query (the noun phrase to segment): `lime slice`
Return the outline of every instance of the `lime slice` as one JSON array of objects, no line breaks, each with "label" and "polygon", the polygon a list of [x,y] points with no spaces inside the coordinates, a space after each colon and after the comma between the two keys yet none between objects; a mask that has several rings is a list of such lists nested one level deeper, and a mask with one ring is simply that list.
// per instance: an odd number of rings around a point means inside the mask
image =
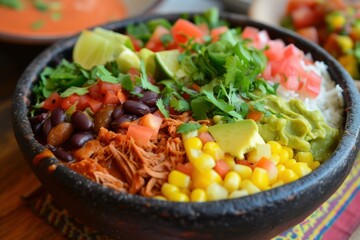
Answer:
[{"label": "lime slice", "polygon": [[168,78],[175,79],[176,73],[180,67],[178,59],[178,57],[180,53],[178,50],[167,50],[169,51],[164,51],[156,52],[155,55],[156,62],[159,70],[159,79],[163,79]]},{"label": "lime slice", "polygon": [[139,56],[142,61],[144,61],[145,66],[146,70],[146,72],[152,75],[153,77],[155,74],[156,67],[155,58],[155,53],[152,51],[146,48],[142,48],[138,53]]},{"label": "lime slice", "polygon": [[116,45],[122,45],[132,50],[134,50],[134,47],[130,38],[131,37],[113,31],[98,27],[96,28],[95,28],[93,32],[101,36],[102,36],[112,42]]}]

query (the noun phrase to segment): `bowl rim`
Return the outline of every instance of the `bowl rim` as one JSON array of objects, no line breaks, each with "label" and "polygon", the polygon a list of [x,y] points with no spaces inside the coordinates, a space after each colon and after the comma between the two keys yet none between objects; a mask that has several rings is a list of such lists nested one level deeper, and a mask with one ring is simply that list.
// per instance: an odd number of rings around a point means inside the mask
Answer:
[{"label": "bowl rim", "polygon": [[[329,158],[315,171],[294,182],[272,189],[240,198],[199,203],[193,202],[183,203],[159,200],[147,197],[120,192],[103,186],[84,177],[62,164],[59,164],[51,176],[60,180],[65,175],[68,179],[66,186],[73,189],[83,186],[97,196],[102,195],[112,201],[130,206],[144,207],[148,209],[152,207],[159,208],[168,213],[172,213],[180,217],[201,215],[207,217],[212,217],[226,214],[235,215],[242,211],[250,211],[267,205],[285,200],[293,199],[298,193],[303,191],[312,185],[322,183],[329,171],[346,165],[346,158],[358,152],[360,117],[360,98],[352,79],[339,63],[324,50],[313,43],[303,39],[291,31],[268,25],[252,20],[245,16],[221,11],[220,18],[231,21],[245,21],[249,25],[262,29],[286,36],[301,42],[303,46],[315,51],[326,61],[331,71],[339,72],[344,81],[340,84],[344,91],[343,96],[353,100],[349,106],[346,101],[344,132],[336,149]],[[37,79],[39,73],[51,61],[53,57],[73,46],[79,33],[67,39],[59,41],[48,48],[32,61],[21,77],[16,87],[13,98],[12,119],[15,135],[18,141],[25,139],[29,142],[25,144],[32,149],[32,158],[37,154],[43,151],[45,147],[36,141],[32,133],[29,121],[27,120],[30,88]],[[137,23],[160,17],[166,18],[172,21],[180,17],[180,13],[159,14],[130,18],[101,26],[110,29],[120,29],[129,24]],[[55,157],[43,159],[42,164],[48,166],[60,163]],[[351,160],[347,171],[347,175],[355,159]],[[231,208],[223,208],[224,204]],[[200,14],[196,12],[189,15]],[[332,79],[338,83],[338,79]],[[337,189],[332,192],[328,197]]]}]

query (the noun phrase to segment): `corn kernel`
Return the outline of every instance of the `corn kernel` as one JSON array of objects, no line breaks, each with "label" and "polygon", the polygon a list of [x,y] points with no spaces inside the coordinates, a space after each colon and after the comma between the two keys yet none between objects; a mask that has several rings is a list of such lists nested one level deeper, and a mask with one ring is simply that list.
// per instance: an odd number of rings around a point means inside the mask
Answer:
[{"label": "corn kernel", "polygon": [[184,141],[191,138],[199,136],[198,135],[198,131],[196,130],[189,132],[185,134],[182,134],[182,140]]},{"label": "corn kernel", "polygon": [[191,193],[190,197],[191,201],[196,202],[203,202],[207,201],[207,195],[205,190],[203,189],[201,189],[197,188],[199,189],[194,189]]},{"label": "corn kernel", "polygon": [[179,188],[177,186],[167,183],[165,183],[162,185],[161,192],[166,198],[168,198],[172,195],[177,192],[179,192]]},{"label": "corn kernel", "polygon": [[202,171],[199,171],[195,169],[193,172],[192,177],[192,186],[195,190],[195,188],[199,188],[206,189],[210,184],[215,183],[222,184],[223,182],[222,178],[221,177],[215,170],[211,169],[206,169]]},{"label": "corn kernel", "polygon": [[217,200],[226,199],[228,196],[228,191],[224,187],[219,184],[215,183],[208,185],[206,192],[207,194],[207,199],[210,200]]},{"label": "corn kernel", "polygon": [[224,159],[224,160],[228,165],[231,170],[233,170],[236,163],[235,164],[235,160],[234,157],[229,154],[225,154]]},{"label": "corn kernel", "polygon": [[202,171],[205,169],[210,169],[214,167],[215,167],[216,163],[212,156],[206,153],[202,153],[199,157],[193,159],[191,162],[198,171]]},{"label": "corn kernel", "polygon": [[202,141],[201,142],[200,138],[196,137],[191,137],[191,138],[184,140],[184,145],[185,149],[194,149],[201,150],[203,146]]},{"label": "corn kernel", "polygon": [[289,151],[283,148],[282,148],[280,152],[279,153],[280,161],[278,162],[283,163],[290,159],[289,156]]},{"label": "corn kernel", "polygon": [[158,195],[157,195],[153,197],[154,199],[163,200],[167,200],[164,196]]},{"label": "corn kernel", "polygon": [[278,170],[278,174],[279,173],[286,169],[286,168],[283,164],[279,164],[276,166]]},{"label": "corn kernel", "polygon": [[198,130],[199,135],[201,133],[209,131],[208,130],[208,126],[206,125],[202,125]]},{"label": "corn kernel", "polygon": [[248,166],[247,166],[240,164],[235,164],[234,168],[232,169],[240,175],[241,179],[250,179],[252,173],[252,169]]},{"label": "corn kernel", "polygon": [[294,152],[292,148],[287,146],[283,146],[283,150],[284,148],[287,152],[288,150],[289,158],[290,159],[292,159],[294,156]]},{"label": "corn kernel", "polygon": [[300,177],[302,177],[310,173],[312,170],[306,163],[298,162],[294,164],[289,168],[292,170]]},{"label": "corn kernel", "polygon": [[320,165],[320,162],[319,161],[315,161],[313,162],[308,166],[313,170],[317,169]]},{"label": "corn kernel", "polygon": [[279,142],[273,141],[268,141],[267,144],[269,144],[271,149],[271,153],[274,154],[279,154],[282,148],[281,144],[277,143]]},{"label": "corn kernel", "polygon": [[271,160],[273,162],[274,162],[275,165],[279,164],[280,160],[280,156],[277,154],[272,154],[270,158],[268,159]]},{"label": "corn kernel", "polygon": [[286,161],[285,160],[284,164],[286,168],[289,168],[296,163],[296,160],[294,159],[290,159]]},{"label": "corn kernel", "polygon": [[189,202],[190,200],[187,194],[180,192],[174,192],[173,194],[168,197],[168,198],[170,201],[183,202]]},{"label": "corn kernel", "polygon": [[237,190],[230,193],[229,196],[230,199],[243,197],[249,195],[248,191],[244,189],[242,190]]},{"label": "corn kernel", "polygon": [[240,187],[241,180],[240,176],[237,172],[233,171],[229,171],[226,175],[224,179],[224,180],[223,184],[225,188],[226,188],[228,192],[232,192],[236,190]]},{"label": "corn kernel", "polygon": [[202,150],[203,150],[203,152],[208,154],[212,156],[216,161],[219,160],[224,159],[224,153],[222,149],[220,147],[218,143],[214,142],[208,142],[206,143],[205,143]]},{"label": "corn kernel", "polygon": [[179,191],[189,196],[190,196],[191,192],[189,188],[180,188]]},{"label": "corn kernel", "polygon": [[190,176],[187,175],[177,170],[172,170],[169,175],[168,178],[168,183],[172,184],[180,188],[188,188],[190,183]]},{"label": "corn kernel", "polygon": [[269,177],[268,173],[265,169],[257,167],[256,167],[253,172],[251,176],[251,180],[256,186],[262,190],[266,190],[269,185]]},{"label": "corn kernel", "polygon": [[284,182],[281,180],[276,181],[275,183],[273,183],[271,187],[274,188],[284,185]]},{"label": "corn kernel", "polygon": [[298,152],[295,157],[298,162],[303,162],[309,164],[313,162],[313,156],[311,152]]},{"label": "corn kernel", "polygon": [[279,173],[279,180],[281,180],[285,183],[289,183],[291,182],[299,179],[299,177],[293,170],[289,169],[287,169],[283,170],[283,171]]},{"label": "corn kernel", "polygon": [[241,190],[246,190],[249,194],[253,194],[257,193],[261,191],[253,182],[248,179],[246,179],[241,182],[241,187],[240,185]]}]

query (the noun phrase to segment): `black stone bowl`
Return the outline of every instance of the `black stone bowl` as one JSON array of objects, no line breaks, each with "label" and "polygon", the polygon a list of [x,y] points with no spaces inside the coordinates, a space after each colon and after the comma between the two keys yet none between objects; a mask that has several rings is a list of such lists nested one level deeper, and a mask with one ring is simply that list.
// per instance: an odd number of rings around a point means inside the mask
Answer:
[{"label": "black stone bowl", "polygon": [[[312,173],[292,183],[260,193],[232,200],[225,200],[202,203],[179,203],[159,200],[118,192],[95,183],[76,173],[60,163],[58,159],[51,157],[38,161],[34,157],[44,151],[44,147],[35,140],[28,118],[32,87],[39,79],[39,74],[47,65],[54,66],[63,57],[70,57],[77,36],[57,43],[46,50],[34,60],[21,77],[14,92],[12,115],[14,131],[19,145],[30,166],[45,187],[58,202],[86,224],[117,239],[264,239],[273,237],[302,221],[315,210],[333,194],[343,182],[352,167],[359,149],[360,103],[359,94],[350,76],[332,57],[319,47],[288,31],[272,27],[249,20],[244,16],[222,13],[221,17],[229,22],[233,26],[253,26],[260,29],[266,29],[271,37],[283,39],[287,43],[293,43],[306,52],[310,52],[315,60],[324,61],[328,66],[331,77],[342,87],[345,104],[345,119],[344,132],[336,150],[328,160]],[[128,24],[143,22],[160,16],[146,16],[105,25],[108,28],[122,32]],[[173,21],[181,16],[173,14],[161,16]]]}]

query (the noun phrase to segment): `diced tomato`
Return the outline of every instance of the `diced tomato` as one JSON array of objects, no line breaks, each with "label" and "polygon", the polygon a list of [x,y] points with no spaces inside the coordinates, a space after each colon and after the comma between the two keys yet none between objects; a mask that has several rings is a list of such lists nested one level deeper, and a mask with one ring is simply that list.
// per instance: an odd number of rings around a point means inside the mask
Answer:
[{"label": "diced tomato", "polygon": [[101,101],[94,99],[90,98],[88,101],[90,107],[93,112],[95,113],[102,107],[103,103]]},{"label": "diced tomato", "polygon": [[315,6],[317,2],[317,0],[288,0],[287,5],[287,12],[288,14],[300,7],[306,6],[311,8]]},{"label": "diced tomato", "polygon": [[129,128],[128,126],[127,137],[132,137],[137,145],[140,146],[147,146],[150,142],[150,140],[153,134],[153,129],[143,126],[135,124],[130,124]]},{"label": "diced tomato", "polygon": [[133,82],[135,82],[136,81],[136,77],[139,77],[140,75],[140,73],[138,69],[134,68],[130,68],[128,72],[128,74],[129,74],[132,81]]},{"label": "diced tomato", "polygon": [[285,43],[281,40],[277,39],[279,40],[271,40],[267,43],[268,47],[264,52],[269,61],[277,61],[282,59],[285,46]]},{"label": "diced tomato", "polygon": [[204,34],[202,30],[197,26],[189,21],[184,19],[178,19],[173,26],[171,32],[174,39],[176,43],[182,44],[186,43],[190,39],[194,39],[196,43],[197,42],[202,42]]},{"label": "diced tomato", "polygon": [[284,75],[280,75],[282,76],[281,85],[288,90],[294,91],[298,91],[301,87],[302,86],[301,81],[302,81],[301,77],[297,75],[292,75],[287,77]]},{"label": "diced tomato", "polygon": [[135,38],[134,36],[130,35],[129,36],[131,41],[134,47],[135,51],[138,51],[142,48],[143,44],[141,40]]},{"label": "diced tomato", "polygon": [[239,164],[251,167],[252,168],[255,166],[253,165],[249,162],[250,161],[237,159],[235,160],[236,164]]},{"label": "diced tomato", "polygon": [[80,96],[76,94],[72,94],[72,95],[64,99],[63,100],[61,104],[61,107],[65,110],[66,110],[75,104],[77,104],[79,102],[80,98]]},{"label": "diced tomato", "polygon": [[212,42],[215,42],[219,40],[221,34],[222,34],[228,31],[228,27],[226,26],[221,26],[216,28],[215,28],[211,30],[210,35],[212,38]]},{"label": "diced tomato", "polygon": [[111,92],[114,94],[116,94],[117,91],[121,88],[120,84],[110,83],[102,81],[99,81],[98,86],[99,84],[100,91],[103,95],[104,97],[106,93],[110,91]]},{"label": "diced tomato", "polygon": [[140,125],[147,127],[153,130],[152,138],[154,139],[157,138],[158,133],[160,128],[163,121],[163,118],[160,117],[156,115],[149,113],[142,117],[140,121]]},{"label": "diced tomato", "polygon": [[209,132],[201,132],[198,136],[198,137],[202,142],[204,144],[208,142],[214,142],[214,138],[212,136]]},{"label": "diced tomato", "polygon": [[216,166],[215,164],[214,170],[223,178],[224,178],[226,174],[230,171],[230,166],[226,163],[227,162],[223,160],[219,160],[217,161],[216,162]]},{"label": "diced tomato", "polygon": [[165,47],[161,39],[164,35],[171,34],[169,30],[164,27],[160,25],[155,28],[155,29],[149,40],[145,46],[147,48],[155,52],[162,51],[166,49],[166,45]]},{"label": "diced tomato", "polygon": [[162,111],[158,110],[153,113],[153,114],[159,117],[164,118],[166,117],[160,112]]},{"label": "diced tomato", "polygon": [[316,25],[317,21],[319,21],[317,14],[309,7],[307,6],[302,6],[296,9],[291,12],[291,17],[295,28],[300,28],[309,27],[315,25]]},{"label": "diced tomato", "polygon": [[314,72],[312,71],[310,72],[308,72],[306,76],[306,80],[302,90],[306,95],[312,98],[314,98],[318,96],[320,92],[321,88],[321,77]]},{"label": "diced tomato", "polygon": [[88,94],[83,95],[79,96],[79,100],[76,107],[77,110],[85,110],[88,106],[89,108],[89,102],[91,98]]},{"label": "diced tomato", "polygon": [[127,96],[126,95],[122,90],[121,87],[117,92],[116,94],[120,103],[122,104],[127,100]]},{"label": "diced tomato", "polygon": [[203,30],[202,31],[204,36],[210,35],[209,34],[210,31],[208,25],[204,23],[205,24],[201,24],[197,25],[199,29]]},{"label": "diced tomato", "polygon": [[57,92],[53,92],[47,99],[45,99],[44,103],[43,108],[48,110],[52,110],[57,107],[61,105],[62,101],[62,99],[58,93]]},{"label": "diced tomato", "polygon": [[246,119],[251,119],[257,122],[258,121],[260,120],[263,115],[263,113],[255,110],[250,110],[252,111],[249,111],[246,117]]},{"label": "diced tomato", "polygon": [[194,170],[194,165],[193,167],[192,163],[188,162],[184,164],[179,164],[176,166],[176,170],[177,170],[191,177]]},{"label": "diced tomato", "polygon": [[113,91],[107,91],[105,95],[103,101],[104,104],[119,104],[119,99],[116,93],[111,92]]},{"label": "diced tomato", "polygon": [[268,35],[267,31],[264,30],[260,31],[256,28],[247,26],[246,28],[245,26],[243,33],[242,31],[242,36],[244,39],[248,39],[252,40],[252,44],[255,48],[260,49],[264,48],[269,41],[270,39]]},{"label": "diced tomato", "polygon": [[304,55],[303,51],[302,51],[293,44],[290,44],[288,45],[284,48],[283,55],[284,58],[297,57],[302,58]]},{"label": "diced tomato", "polygon": [[275,163],[268,159],[263,157],[255,164],[255,167],[263,168],[264,169],[268,172],[270,181],[277,177],[278,173],[278,170],[275,164]]},{"label": "diced tomato", "polygon": [[308,27],[297,29],[296,32],[305,38],[315,43],[319,43],[319,41],[318,32],[316,28],[312,26],[313,27]]},{"label": "diced tomato", "polygon": [[90,97],[97,100],[101,100],[103,97],[102,93],[100,92],[100,88],[99,84],[94,84],[94,85],[89,88],[88,87],[89,92],[90,93],[88,93]]},{"label": "diced tomato", "polygon": [[267,64],[264,71],[263,71],[262,75],[265,80],[271,80],[272,78],[272,66],[271,64]]}]

